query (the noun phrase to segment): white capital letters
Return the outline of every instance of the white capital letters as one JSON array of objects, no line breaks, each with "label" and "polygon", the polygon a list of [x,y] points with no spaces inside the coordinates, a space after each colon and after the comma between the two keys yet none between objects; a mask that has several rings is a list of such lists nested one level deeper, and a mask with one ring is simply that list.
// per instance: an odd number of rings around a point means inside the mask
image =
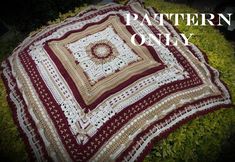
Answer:
[{"label": "white capital letters", "polygon": [[[131,18],[132,18],[131,14],[126,14],[126,26],[130,26],[131,22]],[[138,15],[137,14],[133,14],[134,16],[133,20],[137,20],[138,19]]]}]

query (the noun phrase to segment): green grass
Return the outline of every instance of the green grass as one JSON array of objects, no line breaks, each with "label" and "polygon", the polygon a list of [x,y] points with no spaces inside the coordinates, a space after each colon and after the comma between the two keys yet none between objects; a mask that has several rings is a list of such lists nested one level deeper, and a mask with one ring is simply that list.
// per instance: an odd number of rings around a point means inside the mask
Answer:
[{"label": "green grass", "polygon": [[[178,161],[215,161],[218,157],[221,151],[223,145],[231,135],[235,133],[235,108],[231,109],[222,109],[191,121],[181,127],[169,135],[167,138],[156,143],[150,154],[145,158],[145,162],[159,161],[163,162]],[[210,65],[211,65],[220,71],[222,80],[227,84],[231,92],[233,101],[235,98],[235,59],[233,46],[216,30],[212,27],[191,27],[185,26],[183,22],[178,28],[181,32],[186,34],[193,33],[196,35],[191,38],[191,42],[199,46],[208,56]],[[2,81],[0,81],[0,158],[4,157],[10,161],[25,161],[27,158],[23,143],[20,138],[11,116],[11,112],[6,101],[6,93]],[[163,13],[170,13],[197,12],[196,10],[184,5],[180,5],[169,3],[159,0],[146,0],[145,2],[146,6],[153,6]],[[17,36],[14,40],[0,41],[0,60],[8,54],[9,54],[22,38]],[[54,21],[50,22],[50,24],[59,22],[63,20],[67,17],[76,15],[81,9],[80,7],[74,11],[64,14]]]}]

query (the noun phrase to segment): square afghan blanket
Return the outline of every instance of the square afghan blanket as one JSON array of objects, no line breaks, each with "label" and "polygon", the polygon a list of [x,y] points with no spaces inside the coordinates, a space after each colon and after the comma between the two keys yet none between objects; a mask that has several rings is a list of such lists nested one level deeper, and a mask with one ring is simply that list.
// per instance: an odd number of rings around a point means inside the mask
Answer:
[{"label": "square afghan blanket", "polygon": [[[8,89],[8,99],[13,111],[14,118],[28,147],[29,154],[33,160],[42,161],[112,161],[141,161],[150,150],[153,142],[160,139],[180,125],[197,116],[219,108],[228,106],[231,102],[229,93],[225,86],[219,79],[219,72],[209,66],[201,51],[194,45],[184,46],[178,31],[165,19],[164,26],[152,25],[154,26],[140,25],[141,20],[133,22],[130,26],[126,26],[125,18],[127,14],[138,14],[140,19],[146,13],[152,16],[156,12],[151,8],[144,8],[140,2],[133,2],[126,5],[110,4],[99,7],[93,7],[59,24],[49,26],[41,31],[27,38],[14,50],[12,55],[2,63],[3,73],[3,78]],[[156,34],[170,33],[173,40],[179,40],[179,46],[164,46],[165,37],[162,39],[163,45],[154,44],[150,46],[134,46],[131,42],[131,36],[136,33],[140,33],[144,35],[148,33]],[[153,22],[157,24],[158,17]]]}]

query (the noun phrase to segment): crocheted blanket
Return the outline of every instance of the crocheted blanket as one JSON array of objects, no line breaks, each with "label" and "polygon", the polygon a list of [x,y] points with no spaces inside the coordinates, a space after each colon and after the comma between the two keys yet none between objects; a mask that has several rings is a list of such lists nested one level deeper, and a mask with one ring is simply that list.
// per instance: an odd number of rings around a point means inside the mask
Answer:
[{"label": "crocheted blanket", "polygon": [[[49,160],[61,161],[141,161],[150,150],[154,141],[159,140],[187,121],[199,115],[230,105],[230,96],[225,86],[219,79],[218,71],[209,66],[200,49],[191,43],[187,46],[183,45],[182,38],[177,30],[165,19],[164,26],[141,24],[136,20],[127,27],[125,18],[126,14],[137,14],[140,19],[145,14],[152,16],[156,12],[151,8],[144,8],[139,2],[132,2],[127,5],[109,4],[98,8],[92,7],[71,18],[59,24],[49,26],[41,31],[25,39],[2,64],[3,72],[3,78],[8,89],[8,99],[13,111],[13,115],[26,144],[32,160],[43,161]],[[155,43],[151,46],[144,44],[138,47],[132,43],[130,37],[137,32],[145,35],[151,33],[156,35],[170,32],[172,40],[178,40],[178,46],[170,46],[164,45],[165,38],[161,39],[162,45]],[[152,19],[153,23],[158,23],[158,18]]]}]

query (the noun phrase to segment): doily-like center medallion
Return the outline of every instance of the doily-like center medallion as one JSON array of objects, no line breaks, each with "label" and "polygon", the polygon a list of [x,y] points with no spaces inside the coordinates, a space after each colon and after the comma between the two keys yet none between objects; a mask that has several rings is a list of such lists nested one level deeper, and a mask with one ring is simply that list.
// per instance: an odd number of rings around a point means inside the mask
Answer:
[{"label": "doily-like center medallion", "polygon": [[109,57],[109,55],[110,57],[112,53],[112,49],[111,46],[105,43],[98,43],[96,44],[91,47],[91,51],[93,56],[99,59],[105,59]]}]

